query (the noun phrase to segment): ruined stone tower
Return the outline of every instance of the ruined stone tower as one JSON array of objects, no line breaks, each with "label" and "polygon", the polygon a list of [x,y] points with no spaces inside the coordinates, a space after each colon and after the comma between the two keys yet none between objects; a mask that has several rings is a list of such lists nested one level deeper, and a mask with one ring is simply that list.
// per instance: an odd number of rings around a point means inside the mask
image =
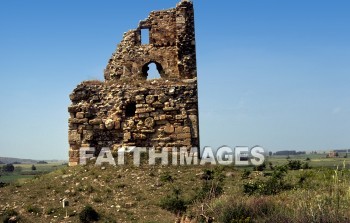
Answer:
[{"label": "ruined stone tower", "polygon": [[[104,73],[105,82],[95,81],[86,81],[79,84],[70,96],[72,103],[68,109],[70,114],[69,123],[69,162],[71,166],[79,164],[79,148],[84,147],[95,147],[98,151],[103,147],[108,147],[115,150],[124,146],[153,147],[157,149],[178,147],[199,147],[198,103],[194,19],[193,2],[182,0],[175,8],[161,11],[152,11],[147,19],[140,22],[138,28],[125,33],[121,42],[109,61]],[[149,67],[151,63],[155,64],[160,75],[159,79],[147,79]],[[149,32],[149,40],[146,44],[141,42],[141,35],[142,31]]]}]

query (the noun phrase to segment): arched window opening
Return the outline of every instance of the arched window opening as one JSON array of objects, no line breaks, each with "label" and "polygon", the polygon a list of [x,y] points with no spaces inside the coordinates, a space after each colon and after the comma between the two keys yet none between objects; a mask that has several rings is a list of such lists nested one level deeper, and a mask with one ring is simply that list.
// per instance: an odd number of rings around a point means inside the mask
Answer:
[{"label": "arched window opening", "polygon": [[146,64],[145,64],[142,69],[144,79],[158,79],[162,77],[164,77],[164,71],[162,67],[159,63],[155,62],[150,62]]},{"label": "arched window opening", "polygon": [[125,114],[126,118],[133,117],[135,116],[136,110],[136,102],[131,102],[127,104],[125,110]]}]

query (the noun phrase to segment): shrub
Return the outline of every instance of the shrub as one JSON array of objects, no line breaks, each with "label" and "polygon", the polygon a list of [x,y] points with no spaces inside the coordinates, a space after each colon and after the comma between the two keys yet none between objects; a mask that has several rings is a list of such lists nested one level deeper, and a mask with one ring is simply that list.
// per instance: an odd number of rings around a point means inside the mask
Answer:
[{"label": "shrub", "polygon": [[201,178],[203,180],[213,180],[214,178],[214,172],[215,171],[211,170],[205,169],[207,170],[204,170],[202,175]]},{"label": "shrub", "polygon": [[29,205],[27,208],[27,212],[37,214],[41,213],[41,209],[38,207],[34,205]]},{"label": "shrub", "polygon": [[310,169],[309,163],[307,162],[302,162],[299,160],[288,160],[288,164],[287,165],[288,169],[293,170],[306,169]]},{"label": "shrub", "polygon": [[259,183],[255,182],[250,182],[250,181],[248,182],[243,184],[243,191],[245,194],[252,195],[258,191],[259,187]]},{"label": "shrub", "polygon": [[93,201],[96,203],[101,203],[103,201],[101,197],[93,197]]},{"label": "shrub", "polygon": [[203,175],[202,173],[201,179],[203,180],[202,185],[197,191],[196,189],[196,195],[195,195],[193,200],[197,200],[201,201],[205,199],[209,199],[209,200],[222,194],[223,190],[223,185],[224,175],[223,175],[221,170],[217,169],[216,171],[212,170],[204,170]]},{"label": "shrub", "polygon": [[[213,201],[209,206],[209,213],[205,213],[215,218],[216,222],[240,223],[261,222],[266,222],[262,220],[269,216],[274,216],[277,210],[275,203],[267,197],[255,197],[251,198],[237,199],[237,197],[230,196],[226,197],[221,197]],[[259,219],[261,221],[256,221]]]},{"label": "shrub", "polygon": [[173,182],[173,178],[170,174],[169,172],[166,172],[160,176],[160,181],[163,182]]},{"label": "shrub", "polygon": [[6,172],[12,172],[16,169],[15,168],[13,164],[7,164],[3,166],[3,171]]},{"label": "shrub", "polygon": [[231,206],[229,205],[225,207],[224,206],[218,219],[220,222],[245,223],[251,223],[252,221],[249,215],[250,215],[249,210],[244,204],[240,204],[236,206]]},{"label": "shrub", "polygon": [[84,223],[88,223],[96,221],[98,221],[100,218],[99,214],[90,206],[85,206],[83,210],[79,213],[79,217],[80,221]]},{"label": "shrub", "polygon": [[[7,210],[3,213],[1,218],[0,218],[2,222],[7,223],[18,222],[20,220],[19,215],[16,211],[11,209],[12,210]],[[11,220],[11,218],[15,218],[17,220],[13,221]]]},{"label": "shrub", "polygon": [[33,164],[31,168],[31,170],[35,171],[37,169],[35,165]]},{"label": "shrub", "polygon": [[276,167],[272,174],[268,179],[264,181],[260,180],[253,182],[248,182],[243,184],[243,192],[246,194],[251,195],[255,194],[262,195],[274,195],[282,191],[292,189],[292,186],[284,180],[287,171],[286,167],[282,166],[278,166],[280,167]]},{"label": "shrub", "polygon": [[246,179],[249,178],[249,177],[251,173],[251,171],[247,169],[244,169],[244,170],[241,177],[242,179]]},{"label": "shrub", "polygon": [[0,188],[10,185],[8,183],[0,182]]},{"label": "shrub", "polygon": [[266,163],[265,162],[261,164],[262,165],[256,166],[254,168],[254,170],[257,171],[264,171],[266,168]]},{"label": "shrub", "polygon": [[302,168],[302,164],[301,161],[297,160],[288,160],[288,164],[287,165],[290,170],[298,170]]},{"label": "shrub", "polygon": [[187,208],[186,203],[184,199],[180,198],[181,190],[176,188],[173,188],[172,194],[167,196],[160,201],[160,207],[164,209],[174,213],[175,214],[181,214],[185,212]]},{"label": "shrub", "polygon": [[56,209],[52,207],[49,207],[45,212],[46,215],[50,215],[56,212]]},{"label": "shrub", "polygon": [[302,164],[302,169],[311,169],[310,165],[308,165],[310,164],[306,162]]}]

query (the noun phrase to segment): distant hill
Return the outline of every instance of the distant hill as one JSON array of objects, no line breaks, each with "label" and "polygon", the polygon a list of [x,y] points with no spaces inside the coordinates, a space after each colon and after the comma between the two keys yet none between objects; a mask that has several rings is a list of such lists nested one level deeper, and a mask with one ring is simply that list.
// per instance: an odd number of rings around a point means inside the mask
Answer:
[{"label": "distant hill", "polygon": [[[8,157],[0,157],[0,164],[8,164],[13,163],[30,164],[35,164],[40,161],[39,160],[27,159],[12,158]],[[43,161],[50,162],[64,162],[66,161],[54,160],[45,160]]]}]

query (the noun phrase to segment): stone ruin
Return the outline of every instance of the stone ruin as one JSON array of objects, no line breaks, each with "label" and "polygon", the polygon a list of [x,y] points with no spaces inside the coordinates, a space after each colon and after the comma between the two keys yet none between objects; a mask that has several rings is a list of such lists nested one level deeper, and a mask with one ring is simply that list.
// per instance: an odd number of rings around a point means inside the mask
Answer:
[{"label": "stone ruin", "polygon": [[[95,147],[97,156],[102,147],[108,147],[115,151],[119,148],[130,146],[145,147],[149,148],[153,147],[158,151],[165,147],[170,150],[174,147],[199,148],[198,98],[197,89],[197,77],[193,2],[186,0],[182,0],[175,8],[161,11],[152,11],[146,20],[140,21],[138,27],[125,33],[115,52],[110,59],[104,72],[105,81],[84,81],[76,87],[70,96],[72,103],[68,109],[70,114],[69,123],[69,166],[79,165],[79,148],[84,147]],[[161,78],[155,79],[147,79],[149,67],[153,62],[156,66]],[[143,43],[141,35],[144,31],[149,33],[149,42]]]}]

